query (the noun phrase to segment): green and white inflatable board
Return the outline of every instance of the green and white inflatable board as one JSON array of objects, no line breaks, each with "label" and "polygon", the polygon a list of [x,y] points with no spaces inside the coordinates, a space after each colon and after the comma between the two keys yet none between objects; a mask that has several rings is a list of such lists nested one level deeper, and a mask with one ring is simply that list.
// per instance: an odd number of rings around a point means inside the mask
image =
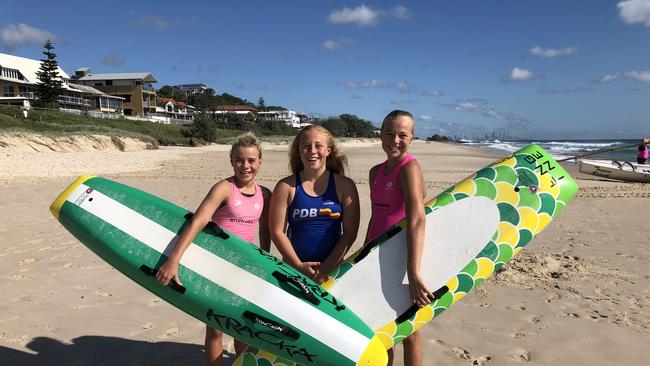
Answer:
[{"label": "green and white inflatable board", "polygon": [[[418,310],[411,305],[406,274],[406,258],[405,219],[400,222],[350,256],[330,274],[330,278],[322,285],[348,306],[375,330],[385,347],[389,349],[439,315],[494,273],[500,267],[516,254],[540,232],[562,211],[578,190],[575,180],[549,155],[537,145],[530,145],[478,171],[445,191],[424,205],[427,216],[425,244],[421,267],[421,273],[436,296],[431,304]],[[298,366],[299,364],[280,356],[249,348],[235,360],[233,366]]]},{"label": "green and white inflatable board", "polygon": [[128,277],[171,304],[209,325],[260,349],[272,352],[299,364],[336,366],[345,365],[387,365],[386,349],[372,330],[347,307],[312,281],[271,255],[215,226],[208,227],[200,233],[186,251],[180,263],[179,274],[183,285],[162,286],[155,279],[155,273],[174,246],[183,227],[189,222],[190,212],[169,202],[133,188],[99,177],[81,176],[55,200],[50,209],[63,226],[91,250]]}]

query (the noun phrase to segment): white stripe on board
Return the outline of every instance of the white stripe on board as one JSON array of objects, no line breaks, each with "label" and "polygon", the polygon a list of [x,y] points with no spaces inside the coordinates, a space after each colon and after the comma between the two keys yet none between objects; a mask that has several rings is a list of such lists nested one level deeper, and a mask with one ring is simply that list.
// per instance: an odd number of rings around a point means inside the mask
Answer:
[{"label": "white stripe on board", "polygon": [[[358,361],[370,341],[367,337],[288,293],[193,243],[185,251],[181,261],[182,265],[233,293],[265,310],[335,350],[352,361]],[[110,224],[160,253],[169,254],[174,247],[168,243],[175,243],[178,238],[176,234],[115,200],[82,184],[68,196],[67,201],[80,207],[89,213]]]}]

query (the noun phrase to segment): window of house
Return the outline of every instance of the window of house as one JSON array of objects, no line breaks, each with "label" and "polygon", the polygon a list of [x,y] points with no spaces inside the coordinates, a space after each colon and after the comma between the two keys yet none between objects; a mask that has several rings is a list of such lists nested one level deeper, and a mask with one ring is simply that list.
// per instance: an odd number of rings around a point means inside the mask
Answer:
[{"label": "window of house", "polygon": [[13,85],[4,85],[3,88],[3,97],[14,97],[15,95],[15,93]]},{"label": "window of house", "polygon": [[105,83],[106,86],[111,86],[113,85],[113,81],[111,80],[106,80]]},{"label": "window of house", "polygon": [[26,86],[20,86],[19,89],[19,95],[22,97],[29,98],[29,88]]},{"label": "window of house", "polygon": [[100,82],[96,82],[95,81],[94,86],[102,86],[104,85]]}]

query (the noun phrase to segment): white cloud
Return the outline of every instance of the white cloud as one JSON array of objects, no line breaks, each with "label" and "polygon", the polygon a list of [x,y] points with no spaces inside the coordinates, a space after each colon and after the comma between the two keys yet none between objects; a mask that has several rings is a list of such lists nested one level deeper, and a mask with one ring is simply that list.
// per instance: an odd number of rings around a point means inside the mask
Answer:
[{"label": "white cloud", "polygon": [[395,18],[399,19],[408,20],[412,18],[412,14],[410,10],[404,6],[402,5],[401,5],[394,7],[391,13]]},{"label": "white cloud", "polygon": [[347,80],[343,81],[343,84],[346,88],[351,89],[374,89],[384,87],[375,79],[371,79],[360,83],[349,80]]},{"label": "white cloud", "polygon": [[327,40],[323,43],[321,47],[326,50],[336,50],[346,46],[354,45],[354,41],[350,39],[344,38],[341,39],[337,39]]},{"label": "white cloud", "polygon": [[595,81],[597,83],[607,83],[622,80],[633,80],[641,82],[650,82],[650,70],[629,70],[624,72],[604,75]]},{"label": "white cloud", "polygon": [[618,3],[617,6],[619,10],[619,15],[624,22],[629,24],[638,23],[644,23],[644,25],[650,27],[650,0],[626,0]]},{"label": "white cloud", "polygon": [[156,15],[144,15],[132,21],[132,24],[138,27],[145,28],[153,28],[159,30],[164,30],[171,27],[178,26],[182,26],[194,24],[200,21],[199,17],[195,16],[191,16],[187,18],[178,18],[172,19],[166,18]]},{"label": "white cloud", "polygon": [[345,7],[342,10],[334,11],[328,16],[328,20],[332,23],[338,24],[353,23],[362,26],[372,26],[378,24],[381,15],[380,12],[374,10],[364,4],[363,4],[353,9]]},{"label": "white cloud", "polygon": [[583,92],[588,92],[592,90],[592,88],[583,86],[575,85],[571,85],[561,88],[548,88],[544,87],[539,91],[543,94],[571,94]]},{"label": "white cloud", "polygon": [[625,72],[625,76],[629,78],[637,81],[646,82],[650,82],[650,70],[637,71],[633,70],[634,71],[629,71]]},{"label": "white cloud", "polygon": [[531,55],[538,56],[544,58],[551,58],[570,55],[577,53],[580,50],[576,47],[569,47],[558,49],[546,49],[536,46],[528,50]]},{"label": "white cloud", "polygon": [[467,101],[460,101],[462,102],[458,102],[455,106],[454,109],[458,111],[476,111],[481,109],[481,105],[478,104],[473,102]]},{"label": "white cloud", "polygon": [[418,120],[426,122],[431,122],[438,121],[439,119],[430,115],[420,115],[418,118]]},{"label": "white cloud", "polygon": [[11,50],[29,43],[43,44],[48,39],[52,41],[59,38],[51,32],[32,27],[23,23],[19,23],[18,25],[14,24],[9,24],[2,28],[0,32],[0,42],[6,49]]},{"label": "white cloud", "polygon": [[374,9],[362,3],[361,5],[354,8],[345,7],[342,9],[331,12],[327,18],[330,23],[339,24],[355,24],[362,27],[374,26],[379,24],[381,20],[390,17],[401,20],[410,20],[413,16],[410,10],[403,5],[399,5],[389,10],[379,9]]},{"label": "white cloud", "polygon": [[511,71],[508,76],[507,79],[511,81],[526,81],[535,79],[536,77],[531,71],[527,69],[520,68],[515,67]]}]

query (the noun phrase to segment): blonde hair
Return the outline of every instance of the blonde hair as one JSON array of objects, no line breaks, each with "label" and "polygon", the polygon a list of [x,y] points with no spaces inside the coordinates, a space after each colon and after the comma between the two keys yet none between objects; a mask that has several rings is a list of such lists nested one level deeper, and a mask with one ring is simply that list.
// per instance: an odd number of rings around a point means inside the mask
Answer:
[{"label": "blonde hair", "polygon": [[301,129],[295,137],[291,146],[289,153],[289,167],[293,174],[297,174],[305,168],[300,157],[300,142],[306,134],[313,131],[323,134],[327,137],[327,145],[331,153],[326,157],[326,169],[331,172],[342,175],[345,175],[345,167],[348,165],[347,158],[343,152],[338,149],[331,133],[324,127],[317,125],[311,125]]},{"label": "blonde hair", "polygon": [[383,132],[385,125],[390,122],[400,117],[406,117],[410,118],[413,122],[412,130],[411,133],[414,133],[415,127],[415,119],[413,115],[409,112],[404,110],[394,110],[387,114],[382,123],[381,130]]},{"label": "blonde hair", "polygon": [[255,135],[251,132],[247,132],[237,137],[235,141],[232,145],[229,155],[232,160],[233,154],[234,156],[235,149],[242,147],[256,147],[259,153],[259,158],[262,158],[262,151],[261,146]]}]

